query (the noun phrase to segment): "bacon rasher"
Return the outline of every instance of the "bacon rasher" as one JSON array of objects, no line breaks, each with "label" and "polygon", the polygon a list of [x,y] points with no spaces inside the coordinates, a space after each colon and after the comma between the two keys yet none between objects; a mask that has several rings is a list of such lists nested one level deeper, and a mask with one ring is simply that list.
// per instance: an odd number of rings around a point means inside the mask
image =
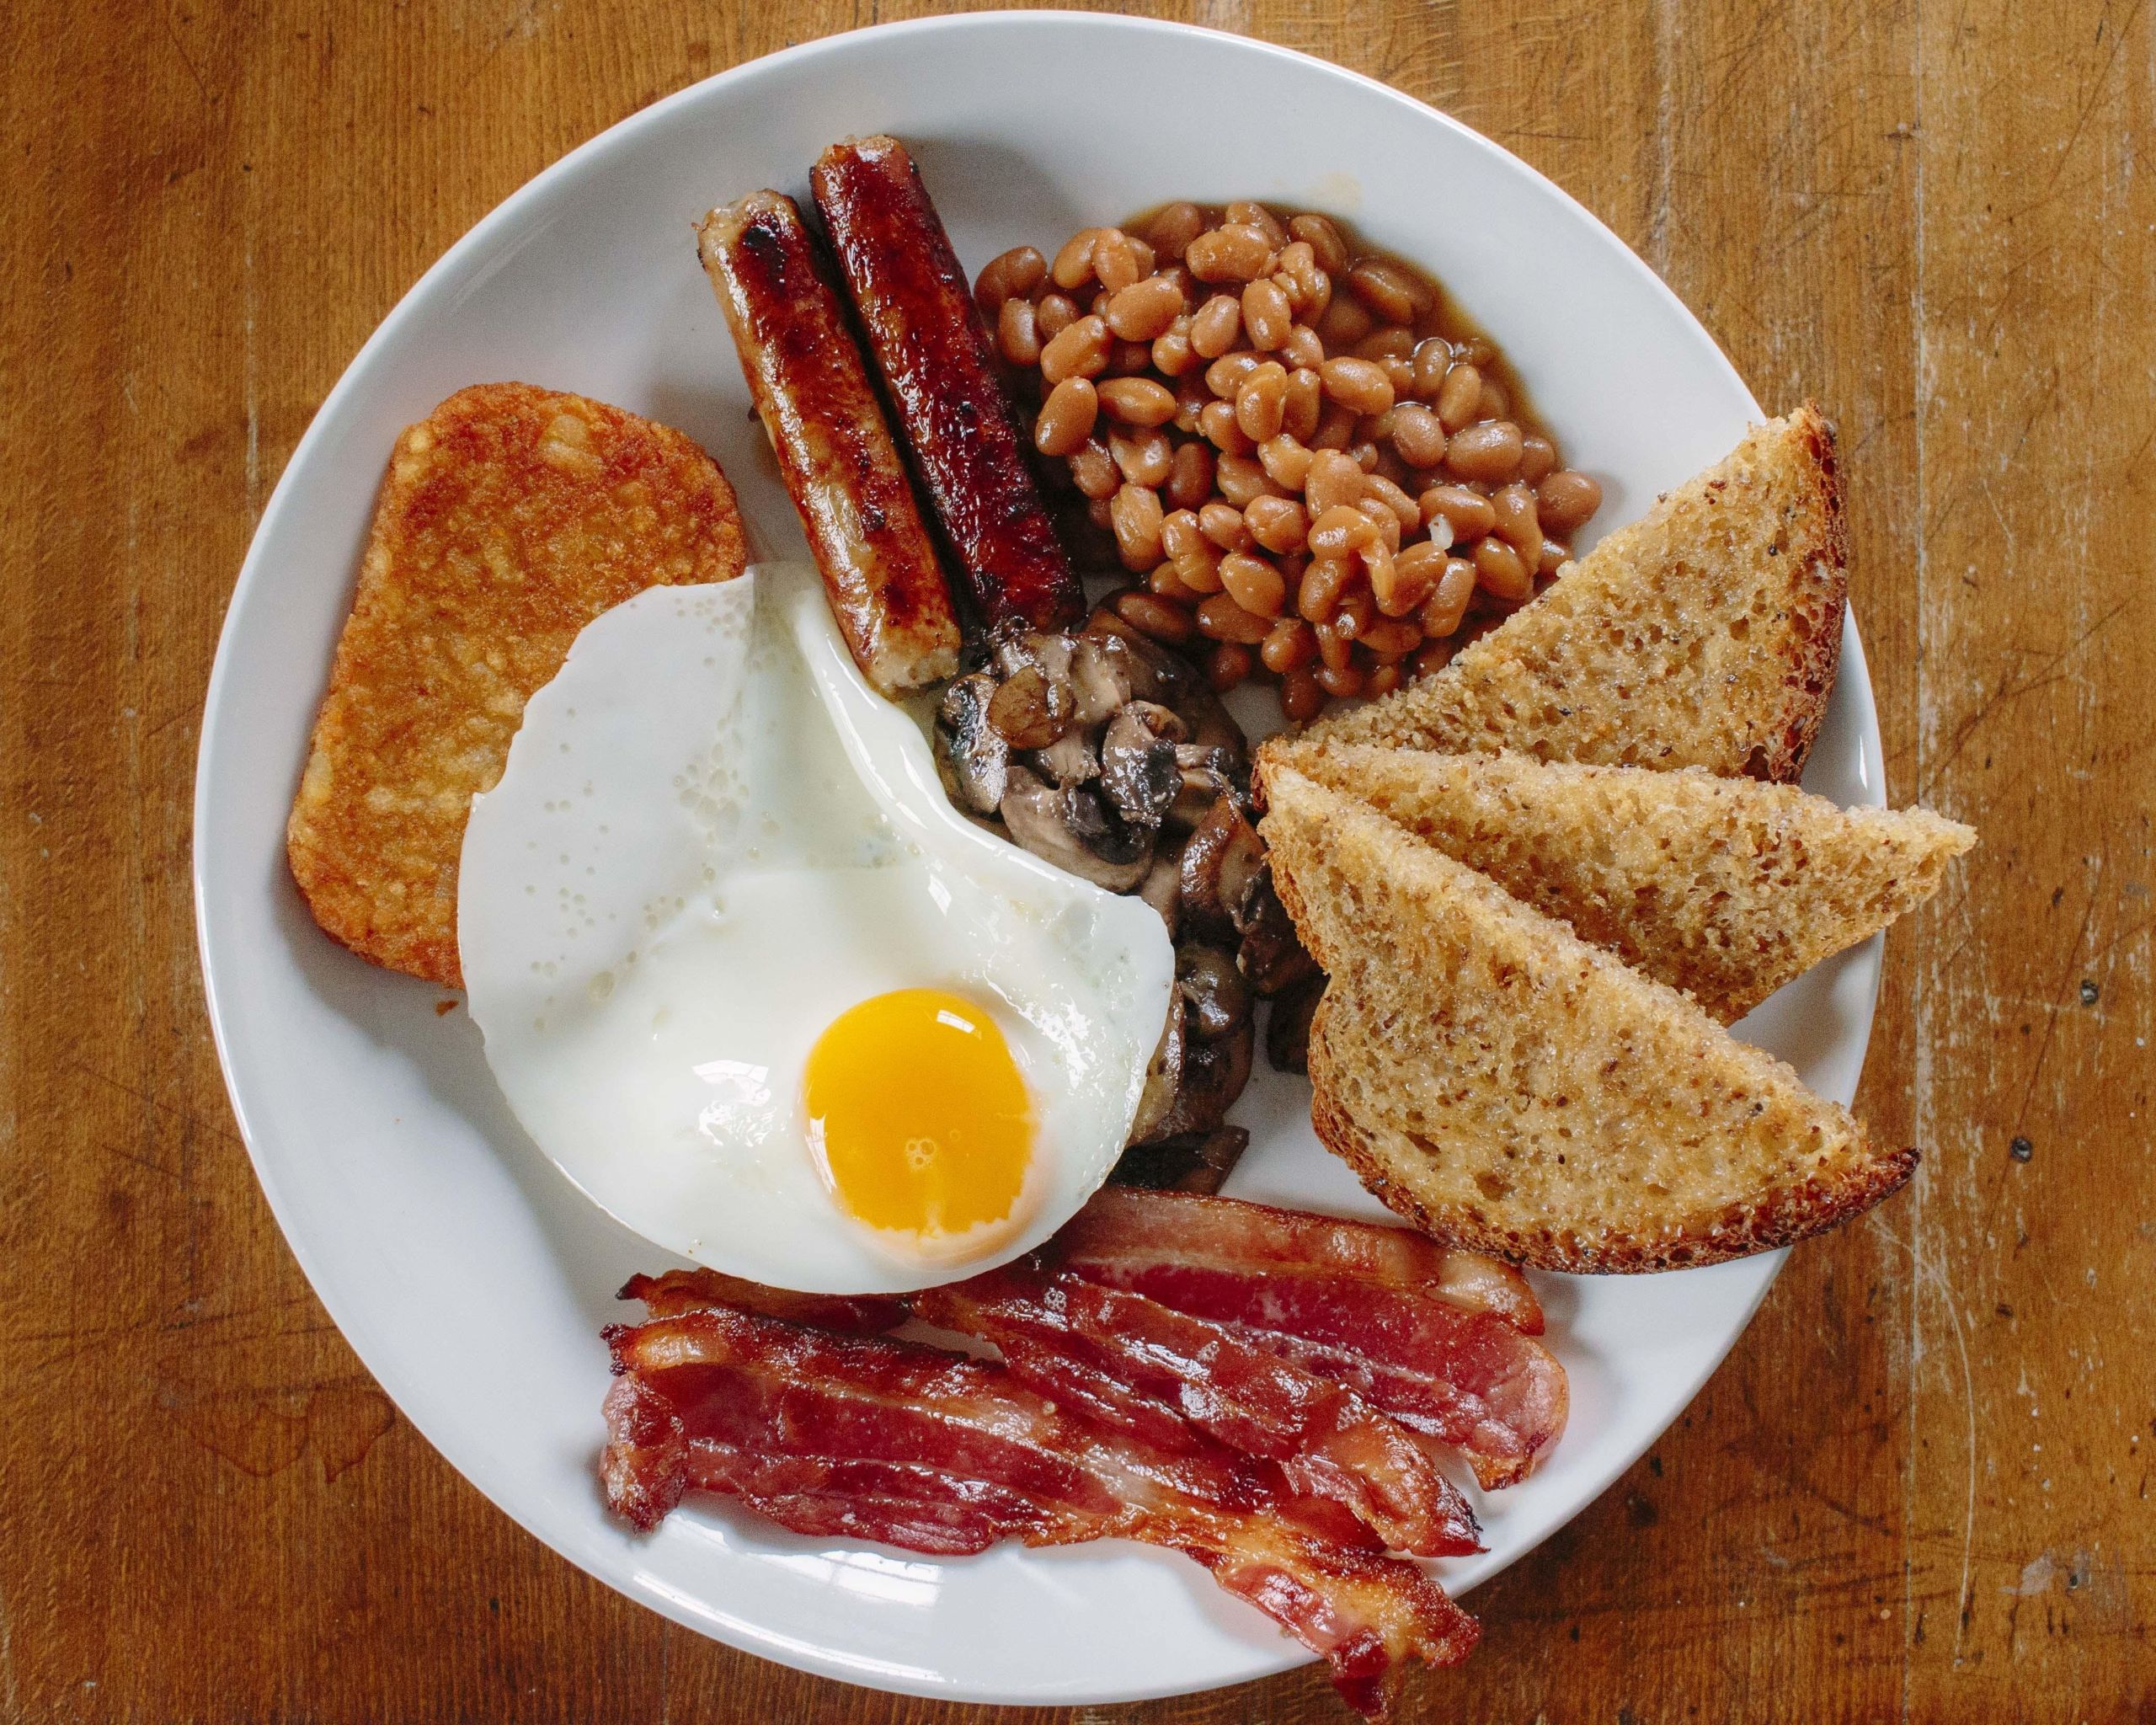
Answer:
[{"label": "bacon rasher", "polygon": [[1424,1556],[1459,1555],[1482,1549],[1473,1511],[1409,1433],[1351,1391],[1214,1325],[1139,1295],[1022,1264],[913,1296],[913,1310],[926,1322],[993,1343],[1017,1376],[1041,1394],[1150,1442],[1166,1424],[1198,1429],[1234,1451],[1274,1463],[1292,1491],[1340,1503],[1393,1549]]},{"label": "bacon rasher", "polygon": [[643,1302],[652,1317],[664,1317],[715,1306],[724,1306],[846,1334],[873,1335],[896,1328],[906,1320],[906,1304],[896,1295],[825,1295],[782,1290],[703,1268],[670,1270],[656,1277],[637,1274],[618,1291],[618,1299]]},{"label": "bacon rasher", "polygon": [[1054,1239],[1049,1257],[1063,1269],[1216,1323],[1311,1372],[1346,1386],[1400,1423],[1460,1450],[1486,1489],[1518,1482],[1563,1429],[1569,1397],[1563,1367],[1532,1335],[1542,1329],[1541,1309],[1516,1270],[1388,1226],[1338,1220],[1215,1197],[1106,1187]]},{"label": "bacon rasher", "polygon": [[1473,1648],[1477,1626],[1420,1569],[1356,1539],[1360,1529],[1329,1503],[1283,1494],[1277,1469],[1231,1454],[1198,1433],[1172,1452],[1051,1404],[1000,1365],[896,1339],[836,1335],[720,1306],[608,1331],[617,1380],[606,1402],[610,1436],[600,1469],[611,1505],[638,1526],[653,1526],[690,1487],[727,1493],[795,1531],[873,1540],[943,1554],[974,1551],[1006,1535],[1039,1546],[1123,1536],[1184,1551],[1207,1566],[1222,1587],[1261,1608],[1331,1664],[1342,1694],[1371,1717],[1380,1717],[1406,1662],[1455,1663]]}]

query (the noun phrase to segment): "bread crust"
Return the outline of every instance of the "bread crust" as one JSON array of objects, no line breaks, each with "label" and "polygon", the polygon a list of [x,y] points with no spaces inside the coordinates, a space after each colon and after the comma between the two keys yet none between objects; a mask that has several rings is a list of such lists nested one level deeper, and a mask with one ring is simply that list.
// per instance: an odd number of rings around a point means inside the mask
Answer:
[{"label": "bread crust", "polygon": [[464,388],[401,435],[389,464],[286,833],[288,864],[311,912],[326,933],[369,961],[452,988],[462,985],[456,938],[456,876],[471,798],[498,780],[527,698],[558,671],[579,630],[602,611],[652,585],[719,582],[743,571],[748,550],[733,491],[716,462],[684,434],[605,404],[513,382]]}]

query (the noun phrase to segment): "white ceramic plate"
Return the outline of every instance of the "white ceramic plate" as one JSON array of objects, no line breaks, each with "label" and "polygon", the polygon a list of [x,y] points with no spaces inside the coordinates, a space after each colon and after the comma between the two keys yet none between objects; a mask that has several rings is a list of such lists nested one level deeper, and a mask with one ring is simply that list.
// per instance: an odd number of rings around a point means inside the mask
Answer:
[{"label": "white ceramic plate", "polygon": [[[409,1420],[488,1497],[567,1558],[680,1622],[788,1664],[894,1690],[1013,1704],[1115,1701],[1190,1690],[1274,1673],[1305,1656],[1185,1562],[1133,1547],[1006,1551],[949,1563],[776,1535],[702,1503],[638,1539],[606,1517],[593,1477],[614,1288],[664,1259],[582,1199],[524,1138],[500,1101],[465,1015],[436,1016],[437,990],[366,966],[314,929],[284,868],[281,832],[382,469],[398,430],[463,383],[515,378],[589,394],[686,429],[723,461],[766,554],[798,553],[798,537],[693,247],[691,224],[712,204],[768,184],[804,195],[808,164],[835,137],[888,129],[909,140],[969,268],[1022,241],[1040,244],[1173,197],[1258,196],[1350,216],[1369,237],[1435,269],[1517,362],[1571,460],[1604,478],[1606,522],[1623,520],[1735,444],[1757,405],[1708,335],[1658,280],[1581,206],[1497,147],[1397,93],[1327,65],[1245,40],[1118,17],[1033,13],[934,19],[830,38],[741,67],[657,104],[567,157],[494,211],[430,271],[367,343],[307,430],[265,511],[232,604],[208,697],[197,782],[195,888],[211,1015],[236,1111],[269,1198],[315,1290]],[[1681,1411],[1740,1332],[1780,1266],[1771,1256],[1705,1270],[1638,1279],[1537,1279],[1573,1389],[1571,1427],[1545,1469],[1523,1487],[1478,1498],[1491,1550],[1440,1572],[1463,1589],[1515,1560],[1599,1493]],[[1827,1095],[1847,1100],[1856,1086],[1877,984],[1876,942],[1792,985],[1746,1025]],[[1261,1065],[1239,1117],[1256,1140],[1230,1189],[1253,1197],[1381,1216],[1309,1132],[1305,1089]],[[1855,631],[1806,782],[1844,804],[1881,801],[1881,750]]]}]

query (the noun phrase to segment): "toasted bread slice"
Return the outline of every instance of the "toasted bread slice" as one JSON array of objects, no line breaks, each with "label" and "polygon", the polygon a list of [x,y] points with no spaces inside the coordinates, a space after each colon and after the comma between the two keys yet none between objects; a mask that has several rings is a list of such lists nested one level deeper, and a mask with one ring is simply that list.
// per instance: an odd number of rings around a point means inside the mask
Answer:
[{"label": "toasted bread slice", "polygon": [[1460,752],[1510,747],[1546,759],[1662,768],[1698,766],[1721,775],[1795,782],[1817,734],[1838,666],[1846,587],[1845,545],[1832,426],[1812,404],[1753,430],[1727,458],[1662,498],[1641,520],[1612,532],[1533,602],[1460,653],[1445,669],[1370,705],[1322,719],[1305,734],[1327,743],[1375,743]]},{"label": "toasted bread slice", "polygon": [[732,490],[717,464],[685,435],[600,403],[511,382],[462,389],[400,435],[386,478],[286,836],[290,867],[318,924],[334,938],[375,963],[453,987],[462,983],[456,939],[456,876],[471,798],[498,780],[527,698],[558,670],[579,630],[602,611],[650,586],[730,579],[745,566],[745,539]]},{"label": "toasted bread slice", "polygon": [[1923,810],[1845,809],[1796,788],[1705,774],[1539,762],[1521,754],[1454,755],[1350,745],[1317,750],[1283,740],[1260,750],[1260,780],[1283,764],[1374,807],[1527,903],[1659,980],[1686,991],[1721,1023],[1733,1022],[1812,964],[1873,934],[1935,892],[1949,863],[1976,842],[1972,829]]},{"label": "toasted bread slice", "polygon": [[1310,1040],[1315,1128],[1383,1202],[1434,1236],[1529,1265],[1576,1271],[1634,1272],[1714,1262],[1786,1244],[1849,1219],[1902,1185],[1915,1167],[1915,1151],[1876,1151],[1849,1111],[1810,1093],[1787,1065],[1734,1039],[1683,995],[1633,970],[1381,814],[1289,769],[1275,767],[1265,826],[1277,886],[1305,943],[1331,976]]}]

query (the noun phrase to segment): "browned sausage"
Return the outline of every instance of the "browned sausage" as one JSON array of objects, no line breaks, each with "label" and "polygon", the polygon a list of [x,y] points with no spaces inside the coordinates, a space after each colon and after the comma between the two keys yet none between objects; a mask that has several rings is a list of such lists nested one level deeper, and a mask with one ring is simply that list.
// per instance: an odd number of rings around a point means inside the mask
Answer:
[{"label": "browned sausage", "polygon": [[890,697],[950,677],[957,670],[961,638],[948,585],[840,299],[792,201],[766,190],[711,212],[699,227],[700,254],[730,325],[752,398],[770,437],[846,643],[866,677]]},{"label": "browned sausage", "polygon": [[1022,432],[997,373],[987,332],[950,241],[913,162],[897,139],[880,136],[842,142],[825,151],[811,175],[814,196],[914,459],[983,615],[990,625],[1017,618],[1042,630],[1071,627],[1086,612],[1082,590],[1052,526],[1027,462]]}]

